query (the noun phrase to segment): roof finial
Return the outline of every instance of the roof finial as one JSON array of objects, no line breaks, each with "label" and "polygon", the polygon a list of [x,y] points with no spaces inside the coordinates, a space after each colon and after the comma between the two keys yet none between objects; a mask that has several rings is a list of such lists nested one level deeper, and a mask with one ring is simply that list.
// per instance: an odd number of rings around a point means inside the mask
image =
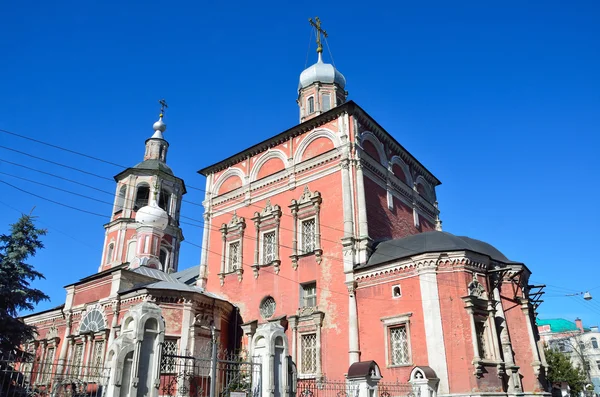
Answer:
[{"label": "roof finial", "polygon": [[162,99],[158,101],[161,106],[160,115],[159,117],[162,118],[164,114],[165,108],[168,108],[168,106],[165,100],[166,99]]},{"label": "roof finial", "polygon": [[161,110],[159,116],[159,120],[157,121],[153,124],[153,128],[155,132],[152,138],[164,139],[162,134],[166,129],[166,125],[163,121],[163,117],[165,109],[166,108],[168,108],[168,106],[165,100],[166,99],[162,99],[158,101],[161,106]]},{"label": "roof finial", "polygon": [[315,28],[317,46],[317,50],[316,50],[320,57],[323,50],[321,39],[321,34],[326,38],[328,37],[327,32],[321,28],[321,22],[319,18],[320,17],[315,17],[315,21],[314,22],[312,18],[309,18],[309,24]]}]

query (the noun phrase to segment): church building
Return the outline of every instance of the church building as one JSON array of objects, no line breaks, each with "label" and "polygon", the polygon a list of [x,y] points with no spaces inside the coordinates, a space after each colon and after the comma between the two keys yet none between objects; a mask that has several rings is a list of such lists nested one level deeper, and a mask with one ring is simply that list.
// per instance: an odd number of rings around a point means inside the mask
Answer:
[{"label": "church building", "polygon": [[113,371],[108,391],[112,395],[158,396],[161,352],[195,355],[211,341],[210,324],[215,328],[220,344],[231,349],[246,348],[252,356],[262,358],[263,396],[288,396],[294,391],[284,363],[293,363],[297,380],[351,379],[353,364],[375,361],[383,381],[407,382],[415,376],[428,378],[432,395],[532,395],[546,392],[545,361],[535,320],[536,303],[530,293],[530,270],[522,263],[509,259],[489,243],[443,231],[436,191],[441,182],[369,114],[347,96],[345,76],[332,65],[323,61],[320,23],[317,18],[317,62],[300,73],[297,96],[299,124],[199,171],[206,179],[201,265],[179,270],[178,255],[183,236],[178,217],[186,185],[167,165],[168,146],[162,115],[153,127],[155,133],[147,140],[143,162],[116,175],[115,207],[108,225],[99,271],[67,287],[66,303],[53,310],[26,316],[25,321],[38,327],[38,339],[30,345],[40,359],[38,365],[58,364],[78,368],[87,363],[109,364]]}]

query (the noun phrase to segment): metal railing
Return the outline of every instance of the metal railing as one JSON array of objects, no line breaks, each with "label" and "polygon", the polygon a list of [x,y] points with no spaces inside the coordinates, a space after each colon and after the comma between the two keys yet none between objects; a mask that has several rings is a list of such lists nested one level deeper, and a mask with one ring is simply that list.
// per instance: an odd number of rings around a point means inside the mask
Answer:
[{"label": "metal railing", "polygon": [[[211,356],[201,355],[197,357],[186,355],[161,354],[161,363],[159,396],[166,396],[209,397],[213,386],[216,397],[224,396],[228,397],[233,392],[242,392],[249,397],[259,397],[261,390],[261,363],[255,358],[249,358],[241,354],[228,354],[220,351],[216,360],[216,367],[212,368],[214,361]],[[215,381],[214,386],[212,384],[213,372]]]},{"label": "metal railing", "polygon": [[349,383],[345,380],[329,380],[325,378],[323,379],[298,379],[296,389],[296,397],[354,397],[358,395],[358,386],[355,384]]},{"label": "metal railing", "polygon": [[99,397],[103,396],[110,372],[110,368],[89,366],[73,366],[66,363],[59,363],[44,361],[25,355],[0,357],[0,397]]},{"label": "metal railing", "polygon": [[378,397],[420,397],[420,388],[414,387],[410,383],[392,382],[379,382],[377,386],[377,393]]}]

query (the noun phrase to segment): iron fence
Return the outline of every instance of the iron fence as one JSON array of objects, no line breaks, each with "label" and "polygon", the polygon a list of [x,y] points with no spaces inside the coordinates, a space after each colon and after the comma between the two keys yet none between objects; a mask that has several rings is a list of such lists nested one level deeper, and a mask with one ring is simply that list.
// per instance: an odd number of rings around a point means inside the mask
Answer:
[{"label": "iron fence", "polygon": [[410,383],[392,382],[379,382],[376,388],[378,397],[420,397],[420,388],[416,387],[415,389]]},{"label": "iron fence", "polygon": [[110,372],[109,368],[98,366],[74,366],[67,363],[57,363],[46,360],[40,360],[28,355],[17,355],[19,356],[0,357],[0,397],[99,397],[103,396]]},{"label": "iron fence", "polygon": [[[209,397],[212,379],[213,359],[202,354],[197,357],[185,355],[162,354],[161,363],[159,396],[172,397],[176,396],[183,397]],[[242,392],[248,397],[259,397],[261,389],[261,364],[256,358],[250,359],[242,354],[228,354],[224,352],[220,352],[216,361],[215,374],[215,397],[229,397],[231,392]]]},{"label": "iron fence", "polygon": [[297,379],[296,394],[299,397],[356,397],[358,394],[358,385],[350,383],[345,380],[312,379],[311,379]]}]

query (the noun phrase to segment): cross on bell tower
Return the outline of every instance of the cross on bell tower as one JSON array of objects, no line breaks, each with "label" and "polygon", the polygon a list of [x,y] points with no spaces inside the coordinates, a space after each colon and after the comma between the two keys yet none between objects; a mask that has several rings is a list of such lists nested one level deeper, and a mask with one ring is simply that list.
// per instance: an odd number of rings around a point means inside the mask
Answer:
[{"label": "cross on bell tower", "polygon": [[309,22],[312,27],[314,27],[316,35],[317,49],[317,53],[322,53],[323,47],[322,49],[321,35],[322,35],[326,38],[328,37],[327,32],[321,28],[321,22],[319,17],[315,17],[315,21],[314,22],[312,18],[309,18]]},{"label": "cross on bell tower", "polygon": [[166,103],[165,99],[162,99],[158,101],[161,106],[160,115],[161,119],[163,116],[166,108],[168,108],[168,104]]}]

